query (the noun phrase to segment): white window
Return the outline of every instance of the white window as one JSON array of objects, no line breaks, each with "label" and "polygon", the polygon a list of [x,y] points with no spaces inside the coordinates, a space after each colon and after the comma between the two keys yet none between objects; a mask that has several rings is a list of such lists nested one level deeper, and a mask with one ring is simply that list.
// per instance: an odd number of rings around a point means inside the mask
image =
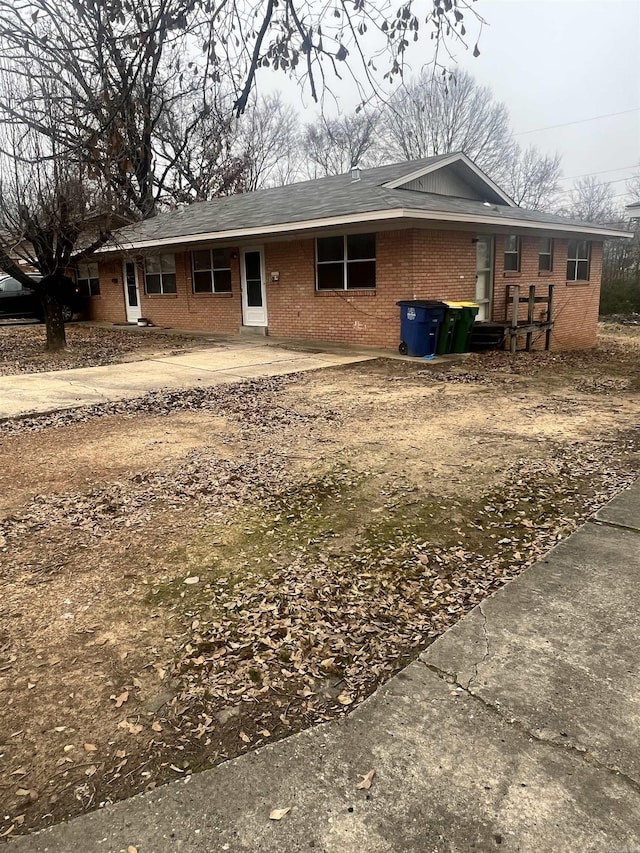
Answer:
[{"label": "white window", "polygon": [[76,281],[80,294],[84,296],[99,296],[100,292],[99,271],[97,263],[81,263],[77,265],[76,274]]},{"label": "white window", "polygon": [[539,271],[544,272],[550,272],[553,268],[553,239],[549,238],[541,238],[540,242],[539,257]]},{"label": "white window", "polygon": [[358,234],[354,235],[318,238],[316,242],[317,262],[317,290],[372,289],[376,287],[376,234]]},{"label": "white window", "polygon": [[568,240],[567,281],[588,281],[590,272],[590,263],[591,245],[589,241],[583,240]]},{"label": "white window", "polygon": [[161,254],[156,256],[150,256],[145,259],[145,289],[148,294],[173,294],[177,293],[176,282],[175,254]]},{"label": "white window", "polygon": [[194,293],[230,293],[232,289],[231,268],[231,253],[229,249],[206,249],[192,252],[193,286]]},{"label": "white window", "polygon": [[504,258],[504,271],[520,271],[520,238],[515,235],[509,235],[505,237]]}]

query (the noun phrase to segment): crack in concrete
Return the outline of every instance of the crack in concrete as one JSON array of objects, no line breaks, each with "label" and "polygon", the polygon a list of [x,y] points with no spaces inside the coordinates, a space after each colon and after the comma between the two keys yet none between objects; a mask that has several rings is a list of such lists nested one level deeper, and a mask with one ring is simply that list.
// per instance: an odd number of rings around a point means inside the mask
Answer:
[{"label": "crack in concrete", "polygon": [[600,519],[595,516],[591,521],[595,524],[613,528],[613,529],[622,530],[628,531],[635,534],[640,534],[640,528],[630,526],[622,522],[616,522],[608,520]]},{"label": "crack in concrete", "polygon": [[483,656],[479,661],[474,661],[474,670],[468,681],[465,689],[470,691],[471,684],[477,680],[479,667],[487,660],[490,655],[489,640],[487,626],[487,618],[482,605],[482,601],[477,605],[482,618],[482,627],[485,649]]},{"label": "crack in concrete", "polygon": [[635,793],[640,795],[640,782],[620,769],[609,765],[595,757],[587,748],[567,741],[559,741],[539,735],[528,727],[524,721],[512,716],[507,716],[500,704],[492,702],[471,690],[459,681],[457,673],[452,673],[424,660],[421,656],[419,659],[426,668],[440,679],[461,689],[469,697],[480,704],[506,724],[516,729],[535,742],[570,753],[575,753],[586,763],[622,781],[630,787]]},{"label": "crack in concrete", "polygon": [[67,379],[68,384],[73,387],[73,386],[77,386],[80,388],[88,389],[100,397],[107,401],[110,399],[105,393],[90,385],[80,382],[76,380]]}]

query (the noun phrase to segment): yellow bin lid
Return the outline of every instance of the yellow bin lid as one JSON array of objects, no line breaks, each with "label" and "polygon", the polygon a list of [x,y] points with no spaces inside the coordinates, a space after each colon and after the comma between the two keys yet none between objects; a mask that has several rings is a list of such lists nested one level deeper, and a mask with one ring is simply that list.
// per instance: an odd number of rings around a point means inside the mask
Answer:
[{"label": "yellow bin lid", "polygon": [[479,304],[471,302],[455,301],[444,301],[448,306],[453,307],[459,308],[466,307],[479,308]]}]

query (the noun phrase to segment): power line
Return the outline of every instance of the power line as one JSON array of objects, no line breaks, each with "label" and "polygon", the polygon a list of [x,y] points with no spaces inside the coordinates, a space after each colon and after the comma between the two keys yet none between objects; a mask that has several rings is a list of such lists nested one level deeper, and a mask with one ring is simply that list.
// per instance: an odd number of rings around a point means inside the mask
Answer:
[{"label": "power line", "polygon": [[[626,182],[630,180],[630,177],[626,177],[624,178],[607,181],[599,182],[592,185],[596,187],[609,185],[622,182]],[[568,178],[561,178],[558,180],[563,180],[565,181],[570,179]],[[588,177],[587,175],[582,177]]]},{"label": "power line", "polygon": [[519,136],[558,128],[585,123],[602,119],[639,112],[640,110],[640,106],[629,110],[596,116],[579,120],[528,130],[514,134],[515,136]]},{"label": "power line", "polygon": [[[640,170],[640,163],[631,166],[605,170],[571,176],[564,176],[559,180],[569,180],[584,177],[589,177],[618,171],[631,170]],[[622,178],[621,180],[627,180],[630,178]]]},{"label": "power line", "polygon": [[[630,193],[626,192],[624,193],[616,194],[609,197],[611,199],[624,198],[628,198],[633,195]],[[569,195],[574,191],[571,189],[564,189],[559,191],[559,194]],[[596,185],[599,186],[601,185]]]}]

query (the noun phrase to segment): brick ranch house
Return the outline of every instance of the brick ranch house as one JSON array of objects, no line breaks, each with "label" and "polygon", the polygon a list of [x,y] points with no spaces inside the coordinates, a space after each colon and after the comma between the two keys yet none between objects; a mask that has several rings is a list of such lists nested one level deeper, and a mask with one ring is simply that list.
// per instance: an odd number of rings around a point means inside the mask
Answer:
[{"label": "brick ranch house", "polygon": [[504,321],[506,286],[511,283],[536,284],[543,297],[549,283],[555,284],[553,349],[592,347],[596,339],[603,239],[629,234],[549,214],[521,209],[463,153],[380,167],[198,203],[119,230],[115,241],[78,270],[78,283],[88,298],[90,319],[115,323],[134,322],[145,316],[156,326],[234,334],[248,328],[284,338],[309,339],[393,348],[399,344],[399,300],[418,298],[476,301],[480,304],[479,321]]}]

